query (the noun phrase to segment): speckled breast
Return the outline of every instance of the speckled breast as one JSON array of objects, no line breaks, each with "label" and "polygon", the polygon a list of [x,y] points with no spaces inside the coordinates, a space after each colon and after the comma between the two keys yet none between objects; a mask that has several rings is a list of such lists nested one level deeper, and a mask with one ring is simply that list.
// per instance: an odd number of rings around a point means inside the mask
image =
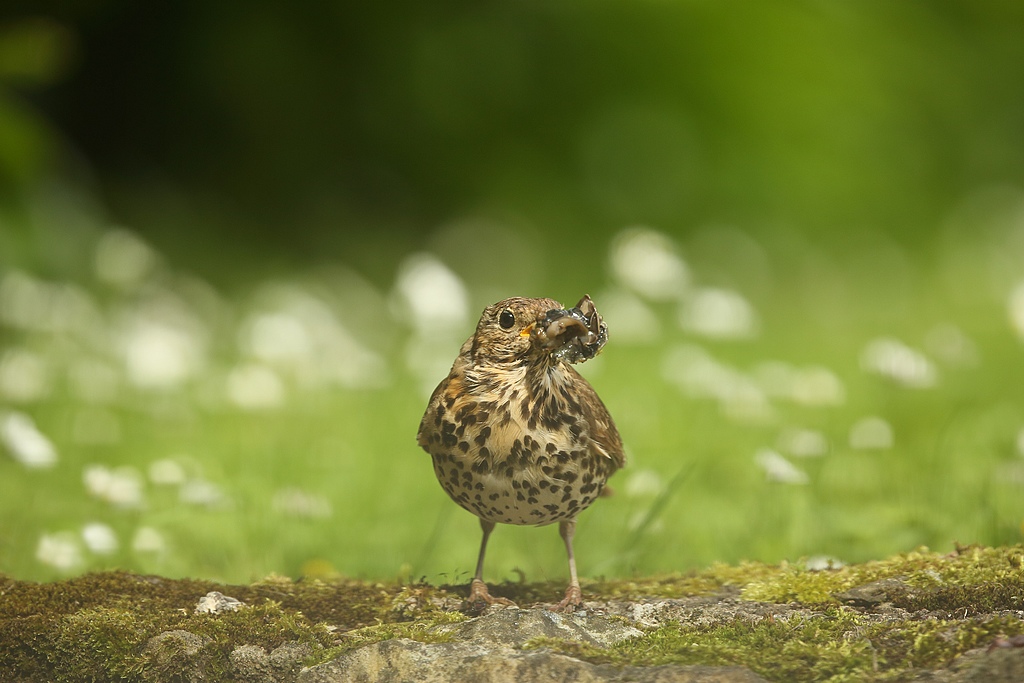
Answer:
[{"label": "speckled breast", "polygon": [[573,518],[595,500],[603,488],[607,474],[601,468],[601,457],[593,453],[586,422],[569,411],[553,410],[558,420],[544,419],[543,412],[535,409],[537,402],[518,401],[511,395],[510,400],[488,401],[465,400],[437,405],[435,413],[424,418],[431,423],[428,450],[432,456],[435,473],[443,488],[454,501],[482,519],[497,523],[525,525],[542,525]]},{"label": "speckled breast", "polygon": [[[539,454],[534,466],[520,469],[508,466],[487,471],[480,466],[483,461],[472,463],[453,454],[433,456],[435,473],[443,488],[455,502],[482,519],[497,523],[524,525],[542,525],[573,518],[592,503],[600,493],[605,482],[571,461],[571,456],[563,450],[550,454]],[[559,463],[559,453],[564,461]]]}]

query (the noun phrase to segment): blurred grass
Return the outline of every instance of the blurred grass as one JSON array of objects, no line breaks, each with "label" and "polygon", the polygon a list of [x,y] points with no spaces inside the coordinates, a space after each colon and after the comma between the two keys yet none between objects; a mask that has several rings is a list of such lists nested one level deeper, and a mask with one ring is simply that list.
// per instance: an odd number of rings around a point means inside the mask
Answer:
[{"label": "blurred grass", "polygon": [[[446,498],[414,439],[429,385],[440,378],[482,306],[500,295],[552,295],[569,302],[588,290],[604,308],[612,339],[601,358],[582,366],[616,419],[629,451],[630,465],[611,482],[617,493],[580,516],[577,550],[583,574],[612,576],[675,570],[746,559],[773,561],[823,555],[850,563],[926,545],[942,551],[956,543],[1019,543],[1024,519],[1024,459],[1017,440],[1024,431],[1024,389],[1018,380],[1022,341],[1008,322],[1011,284],[1024,278],[1024,267],[993,282],[993,258],[1017,247],[1021,226],[990,232],[988,248],[962,249],[954,231],[924,259],[881,239],[830,257],[809,244],[780,239],[761,245],[734,229],[703,232],[667,247],[685,256],[692,281],[679,303],[630,294],[628,276],[597,262],[582,286],[539,261],[543,291],[524,281],[500,293],[486,286],[488,279],[449,255],[448,267],[468,289],[467,317],[452,327],[415,331],[399,291],[377,291],[350,271],[300,273],[226,297],[175,270],[153,252],[131,287],[104,281],[98,272],[47,281],[10,268],[0,274],[0,298],[10,305],[15,280],[27,278],[52,293],[71,285],[96,313],[84,323],[53,321],[35,329],[6,315],[0,349],[0,414],[27,414],[55,446],[60,460],[51,468],[28,468],[12,457],[0,457],[0,572],[43,580],[87,569],[114,568],[242,582],[274,572],[464,581],[472,568],[480,533],[475,519]],[[380,386],[311,381],[303,369],[252,357],[253,316],[308,307],[310,299],[321,302],[362,345],[383,359]],[[764,394],[762,402],[696,396],[681,389],[668,361],[697,347],[754,384],[759,364],[768,361],[825,369],[842,389],[797,400]],[[196,320],[185,327],[204,340],[196,371],[157,387],[131,380],[124,321],[157,314],[170,298]],[[563,548],[555,530],[501,526],[489,549],[487,577],[545,579],[565,576]],[[718,339],[680,328],[680,306],[709,284],[740,293],[756,312],[756,327],[733,339]],[[907,387],[898,378],[865,369],[865,348],[884,335],[916,348],[938,368],[935,386]],[[90,492],[82,477],[94,465],[135,468],[142,500],[125,508]],[[248,403],[263,384],[245,385],[241,401],[231,388],[234,369],[255,366],[271,371],[283,388],[266,403]],[[893,445],[872,450],[850,446],[850,428],[865,415],[883,417],[894,433]],[[102,362],[115,376],[114,389],[96,397],[70,379],[82,358]],[[43,389],[20,395],[12,358],[28,352],[45,364]],[[42,536],[61,532],[81,557],[62,568],[36,556]],[[120,543],[109,556],[84,548],[79,532],[89,521],[107,524]],[[806,475],[807,484],[770,475],[754,457],[765,449],[774,449]],[[786,433],[811,429],[828,444],[823,452],[804,457],[787,451]],[[179,464],[186,481],[161,485],[146,477],[150,464],[168,458]],[[139,528],[152,528],[165,542],[160,550],[132,548]],[[313,354],[313,380],[327,378],[334,357]],[[188,482],[214,487],[215,494],[188,503]],[[934,340],[937,325],[946,325],[946,347]],[[408,356],[436,346],[422,363]]]},{"label": "blurred grass", "polygon": [[[576,546],[583,575],[677,570],[722,561],[830,556],[854,562],[916,547],[1020,541],[1024,516],[1024,393],[1019,372],[1024,334],[1024,231],[1020,2],[874,2],[843,6],[787,0],[736,10],[729,4],[602,2],[365,10],[331,2],[307,8],[190,4],[153,10],[102,0],[77,7],[0,10],[0,427],[0,572],[40,579],[108,567],[244,581],[273,572],[464,580],[472,568],[479,536],[476,520],[446,499],[413,437],[429,388],[441,378],[482,307],[508,295],[552,296],[568,303],[590,292],[612,329],[606,354],[583,367],[618,421],[631,465],[612,482],[618,493],[581,516]],[[489,548],[487,577],[564,578],[563,550],[554,529],[502,528]],[[665,253],[683,263],[669,292],[642,285],[653,260],[614,268],[628,225],[652,224]],[[15,456],[28,438],[38,465],[57,453],[53,467],[28,467]]]}]

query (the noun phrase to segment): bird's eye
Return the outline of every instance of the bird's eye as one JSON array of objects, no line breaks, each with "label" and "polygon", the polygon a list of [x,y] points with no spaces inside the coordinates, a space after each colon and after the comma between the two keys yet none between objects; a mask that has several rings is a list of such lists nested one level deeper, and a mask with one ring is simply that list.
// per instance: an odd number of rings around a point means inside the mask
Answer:
[{"label": "bird's eye", "polygon": [[500,314],[499,319],[499,325],[504,329],[510,329],[515,323],[515,317],[512,312],[506,309]]}]

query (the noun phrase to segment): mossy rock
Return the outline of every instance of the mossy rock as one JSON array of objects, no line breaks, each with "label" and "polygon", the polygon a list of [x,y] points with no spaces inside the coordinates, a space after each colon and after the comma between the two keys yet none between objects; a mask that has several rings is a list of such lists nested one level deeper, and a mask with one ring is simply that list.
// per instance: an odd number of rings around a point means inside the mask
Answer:
[{"label": "mossy rock", "polygon": [[[437,667],[460,656],[480,667],[479,651],[494,659],[488,669],[527,683],[531,672],[578,666],[579,680],[763,680],[775,681],[1014,680],[1014,667],[1024,667],[1024,650],[1017,635],[1024,634],[1024,546],[996,548],[966,547],[948,555],[921,550],[877,562],[813,571],[798,564],[715,566],[700,572],[656,577],[584,582],[586,610],[569,618],[547,612],[562,587],[549,583],[514,583],[495,586],[491,592],[512,599],[525,609],[502,613],[495,608],[473,623],[459,610],[466,587],[271,578],[246,586],[110,572],[41,584],[0,577],[0,668],[4,681],[345,681],[347,666],[399,666],[399,656],[437,657]],[[197,613],[198,601],[213,590],[241,601],[240,609]]]}]

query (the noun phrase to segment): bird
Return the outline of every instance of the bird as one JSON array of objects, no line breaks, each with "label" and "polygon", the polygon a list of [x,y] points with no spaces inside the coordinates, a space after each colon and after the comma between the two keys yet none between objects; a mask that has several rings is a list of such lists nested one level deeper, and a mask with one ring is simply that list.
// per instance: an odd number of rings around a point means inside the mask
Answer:
[{"label": "bird", "polygon": [[492,604],[512,605],[507,599],[491,596],[482,577],[488,538],[497,524],[544,526],[558,522],[568,559],[570,582],[556,609],[569,613],[583,605],[573,547],[576,517],[601,495],[608,477],[625,465],[624,445],[612,417],[592,386],[571,365],[591,359],[600,352],[608,338],[607,327],[587,294],[570,310],[551,298],[508,298],[484,308],[475,331],[460,349],[450,371],[433,392],[418,429],[417,442],[432,458],[434,472],[444,490],[457,504],[478,517],[483,535],[466,605],[478,612]]}]

